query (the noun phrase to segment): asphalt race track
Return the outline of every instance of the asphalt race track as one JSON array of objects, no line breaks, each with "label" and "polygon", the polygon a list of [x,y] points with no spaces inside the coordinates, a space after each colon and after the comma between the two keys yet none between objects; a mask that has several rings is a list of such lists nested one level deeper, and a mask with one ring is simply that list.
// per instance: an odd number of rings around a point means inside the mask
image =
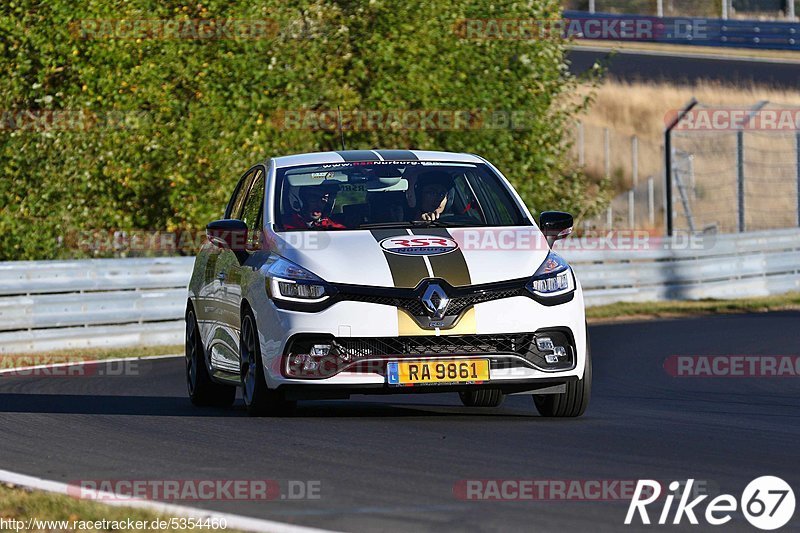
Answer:
[{"label": "asphalt race track", "polygon": [[666,82],[681,84],[692,84],[702,81],[715,81],[732,86],[764,85],[790,89],[796,89],[800,80],[800,64],[796,62],[763,61],[714,56],[714,49],[709,47],[708,57],[677,56],[625,50],[610,55],[608,51],[574,49],[569,52],[570,69],[574,74],[579,74],[591,68],[596,60],[606,65],[608,77],[631,82],[635,81]]},{"label": "asphalt race track", "polygon": [[[134,377],[0,377],[0,468],[62,482],[91,479],[260,479],[320,481],[320,500],[224,501],[188,503],[226,512],[341,531],[600,531],[645,529],[623,526],[628,501],[466,501],[453,496],[458,480],[487,479],[590,480],[701,479],[713,494],[720,491],[739,497],[747,482],[762,475],[780,476],[796,489],[800,486],[800,393],[799,378],[674,378],[661,367],[669,355],[798,355],[800,344],[800,312],[770,313],[595,326],[590,328],[595,370],[593,399],[585,417],[568,421],[538,417],[530,397],[514,396],[498,409],[472,410],[461,406],[456,394],[409,397],[357,397],[348,401],[302,403],[293,418],[256,419],[247,417],[240,403],[233,410],[195,409],[186,398],[181,358],[141,363]],[[707,529],[755,531],[738,511],[727,526]],[[798,512],[782,531],[798,529]],[[674,530],[675,526],[651,526],[649,530]],[[656,521],[661,506],[650,511]]]}]

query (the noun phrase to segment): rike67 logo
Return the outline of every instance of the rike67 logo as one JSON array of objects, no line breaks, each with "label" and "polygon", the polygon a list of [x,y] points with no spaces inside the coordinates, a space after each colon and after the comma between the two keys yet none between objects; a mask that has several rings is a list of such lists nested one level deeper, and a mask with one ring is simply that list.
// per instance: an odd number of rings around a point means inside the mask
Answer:
[{"label": "rike67 logo", "polygon": [[[698,515],[705,519],[706,523],[716,526],[725,524],[732,520],[732,514],[740,509],[746,520],[755,527],[762,530],[775,530],[787,524],[794,514],[795,506],[795,495],[790,485],[780,478],[772,476],[762,476],[750,482],[744,490],[739,500],[729,494],[718,495],[706,503],[704,513],[700,512],[700,505],[709,495],[699,495],[690,501],[694,479],[687,480],[684,489],[682,483],[674,481],[669,484],[669,492],[663,499],[663,505],[656,524],[665,525],[672,514],[671,524],[678,525],[685,517],[689,523],[695,525],[699,524]],[[639,480],[627,513],[624,524],[631,525],[637,513],[642,524],[651,525],[651,519],[647,507],[662,498],[662,488],[660,482],[653,480]],[[677,496],[679,501],[673,515],[672,506]]]}]

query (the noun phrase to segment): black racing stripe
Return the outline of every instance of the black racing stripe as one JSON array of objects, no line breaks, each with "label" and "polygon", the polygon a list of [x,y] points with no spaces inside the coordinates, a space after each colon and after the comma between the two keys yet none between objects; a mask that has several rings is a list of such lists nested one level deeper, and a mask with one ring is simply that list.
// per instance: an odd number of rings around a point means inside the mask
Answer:
[{"label": "black racing stripe", "polygon": [[[471,284],[471,279],[468,267],[462,251],[459,247],[458,249],[448,254],[428,256],[434,277],[443,279],[453,286],[463,286]],[[430,235],[454,239],[446,228],[419,228],[412,230],[415,235]]]},{"label": "black racing stripe", "polygon": [[336,151],[346,162],[369,161],[378,161],[381,159],[373,151],[369,150],[346,150],[342,151]]},{"label": "black racing stripe", "polygon": [[393,161],[414,161],[418,160],[417,156],[413,152],[409,150],[375,150],[380,156],[386,160]]},{"label": "black racing stripe", "polygon": [[[417,286],[421,280],[429,277],[428,271],[423,258],[419,256],[404,256],[383,251],[392,275],[395,287],[400,288],[413,288]],[[370,232],[378,243],[386,238],[402,236],[409,237],[408,232],[404,229],[374,229]]]}]

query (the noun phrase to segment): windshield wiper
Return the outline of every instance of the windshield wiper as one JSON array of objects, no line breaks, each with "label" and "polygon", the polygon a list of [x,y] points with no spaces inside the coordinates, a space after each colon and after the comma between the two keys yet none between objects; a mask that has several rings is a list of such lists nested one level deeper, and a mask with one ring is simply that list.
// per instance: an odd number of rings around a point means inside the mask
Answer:
[{"label": "windshield wiper", "polygon": [[485,226],[485,224],[478,223],[472,224],[461,222],[450,222],[439,220],[425,221],[419,220],[421,221],[414,221],[412,224],[416,227],[474,227]]},{"label": "windshield wiper", "polygon": [[478,223],[472,224],[461,222],[450,222],[439,220],[428,221],[420,220],[414,221],[389,222],[381,223],[365,223],[358,226],[359,229],[401,228],[430,227],[473,227],[484,226],[484,224]]},{"label": "windshield wiper", "polygon": [[394,222],[372,223],[363,223],[358,226],[359,229],[368,229],[391,228],[408,228],[413,227],[414,224],[406,221],[400,222]]}]

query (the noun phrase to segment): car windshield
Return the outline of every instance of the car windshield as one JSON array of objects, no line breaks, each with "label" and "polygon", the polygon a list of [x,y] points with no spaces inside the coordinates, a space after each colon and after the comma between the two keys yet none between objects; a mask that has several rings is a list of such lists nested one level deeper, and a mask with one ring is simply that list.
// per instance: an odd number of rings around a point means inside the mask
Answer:
[{"label": "car windshield", "polygon": [[444,227],[509,226],[530,224],[499,178],[487,165],[481,164],[404,161],[364,161],[285,168],[278,171],[276,197],[276,230],[281,231],[370,229],[386,227],[440,226]]}]

